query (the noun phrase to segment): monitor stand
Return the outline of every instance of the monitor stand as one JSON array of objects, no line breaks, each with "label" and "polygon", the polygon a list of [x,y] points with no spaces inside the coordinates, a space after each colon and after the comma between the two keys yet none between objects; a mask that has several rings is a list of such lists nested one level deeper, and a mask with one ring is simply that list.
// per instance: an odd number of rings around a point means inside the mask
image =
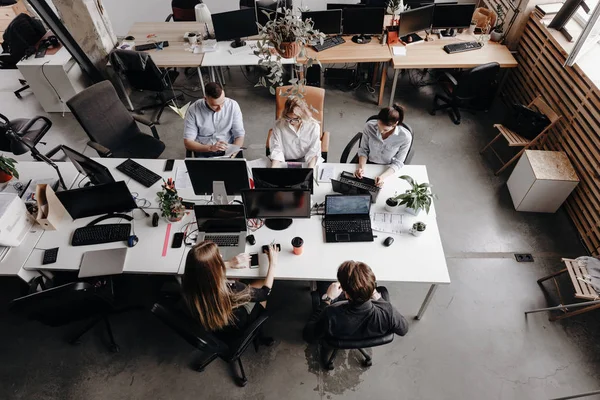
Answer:
[{"label": "monitor stand", "polygon": [[400,38],[401,41],[407,45],[412,44],[423,41],[423,38],[415,33],[413,33],[408,35],[407,35]]},{"label": "monitor stand", "polygon": [[442,30],[441,29],[439,33],[441,37],[452,37],[456,36],[457,31],[453,28],[449,28],[449,29]]},{"label": "monitor stand", "polygon": [[293,222],[294,221],[291,218],[287,219],[265,219],[265,226],[270,229],[279,231],[287,229]]},{"label": "monitor stand", "polygon": [[246,45],[246,42],[242,40],[240,39],[242,38],[237,38],[239,39],[235,39],[231,44],[231,47],[234,48],[242,47]]},{"label": "monitor stand", "polygon": [[214,204],[221,205],[225,205],[229,204],[229,200],[225,186],[225,181],[213,181],[213,189],[212,200]]},{"label": "monitor stand", "polygon": [[366,35],[362,34],[360,35],[356,35],[352,37],[352,42],[359,44],[367,44],[371,42],[371,37],[370,35]]}]

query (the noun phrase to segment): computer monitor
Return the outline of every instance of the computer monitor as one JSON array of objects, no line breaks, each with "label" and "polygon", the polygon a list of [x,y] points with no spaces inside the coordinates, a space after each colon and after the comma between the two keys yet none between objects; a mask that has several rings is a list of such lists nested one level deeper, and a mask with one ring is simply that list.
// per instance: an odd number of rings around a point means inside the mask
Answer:
[{"label": "computer monitor", "polygon": [[124,181],[109,183],[69,190],[55,193],[56,195],[72,218],[75,219],[105,214],[127,212],[138,207],[132,195]]},{"label": "computer monitor", "polygon": [[186,159],[185,163],[195,195],[204,195],[213,194],[213,201],[218,204],[228,204],[227,195],[239,195],[245,189],[250,188],[246,161],[242,159]]},{"label": "computer monitor", "polygon": [[258,34],[258,28],[256,24],[256,11],[252,8],[246,9],[214,14],[212,16],[212,21],[217,41],[222,41],[235,40],[231,45],[233,48],[244,46],[245,42],[240,38],[256,35]]},{"label": "computer monitor", "polygon": [[[385,10],[384,8],[377,8],[366,7],[362,8],[347,8],[343,10],[342,20],[343,30],[343,34],[353,34],[358,35],[361,40],[360,43],[367,43],[370,41],[366,35],[382,34],[383,29]],[[356,41],[354,37],[352,41]]]},{"label": "computer monitor", "polygon": [[327,6],[327,10],[342,10],[348,8],[356,8],[354,9],[360,8],[364,9],[366,6],[365,4],[355,4],[335,3],[328,3]]},{"label": "computer monitor", "polygon": [[242,197],[247,219],[265,219],[265,226],[273,230],[283,230],[290,226],[293,222],[292,218],[310,218],[311,206],[310,201],[311,199],[310,190],[294,189],[255,189],[242,191]]},{"label": "computer monitor", "polygon": [[199,232],[238,232],[246,230],[246,222],[243,205],[236,204],[230,205],[195,205],[194,212],[197,223],[197,228]]},{"label": "computer monitor", "polygon": [[399,29],[398,35],[400,36],[402,41],[406,43],[410,43],[422,40],[420,36],[416,35],[416,33],[430,28],[434,10],[434,5],[429,5],[424,7],[420,7],[415,9],[406,11],[400,14]]},{"label": "computer monitor", "polygon": [[432,22],[432,29],[445,29],[446,31],[441,33],[444,36],[454,36],[455,32],[455,29],[468,28],[471,23],[476,6],[476,3],[462,4],[449,4],[442,3],[438,4],[435,4]]},{"label": "computer monitor", "polygon": [[253,168],[252,172],[255,188],[280,188],[303,189],[309,189],[313,194],[313,180],[314,170],[311,168]]},{"label": "computer monitor", "polygon": [[94,185],[109,183],[114,183],[115,181],[107,167],[76,151],[64,145],[59,146],[63,152],[74,165],[77,171],[88,178],[90,183]]},{"label": "computer monitor", "polygon": [[331,34],[336,35],[341,34],[342,30],[342,10],[331,10],[327,11],[303,12],[302,15],[302,21],[310,18],[313,22],[314,28],[325,34]]}]

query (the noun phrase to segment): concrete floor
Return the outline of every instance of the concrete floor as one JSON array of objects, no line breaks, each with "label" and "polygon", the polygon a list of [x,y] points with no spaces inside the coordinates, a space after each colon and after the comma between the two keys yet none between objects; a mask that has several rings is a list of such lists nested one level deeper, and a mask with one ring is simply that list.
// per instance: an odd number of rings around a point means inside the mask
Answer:
[{"label": "concrete floor", "polygon": [[[551,215],[516,213],[505,184],[508,175],[495,178],[490,161],[477,152],[493,135],[492,123],[501,118],[502,108],[498,103],[492,112],[473,115],[464,112],[462,125],[454,126],[446,115],[429,116],[433,87],[416,89],[403,79],[396,99],[407,108],[406,119],[416,133],[414,164],[426,164],[437,196],[436,209],[452,283],[440,288],[421,322],[413,319],[428,288],[424,285],[387,283],[393,303],[410,321],[410,333],[387,346],[373,349],[374,363],[368,370],[359,365],[359,352],[340,353],[332,373],[320,368],[315,348],[302,342],[301,328],[311,312],[307,286],[299,282],[276,282],[270,302],[276,312],[266,327],[277,343],[256,353],[250,348],[243,358],[250,383],[239,389],[228,376],[228,366],[217,359],[202,373],[193,372],[188,365],[199,354],[146,311],[125,313],[112,318],[115,335],[122,349],[118,355],[106,351],[104,332],[98,328],[86,336],[79,347],[64,344],[64,336],[75,327],[49,328],[7,313],[5,304],[20,293],[17,279],[0,278],[0,399],[281,399],[381,399],[547,399],[600,389],[600,326],[597,312],[550,324],[545,313],[523,316],[523,310],[542,307],[555,299],[551,290],[547,298],[535,280],[560,268],[560,257],[586,254],[564,211]],[[330,161],[337,161],[345,144],[361,127],[367,117],[378,112],[371,95],[362,89],[354,93],[328,87],[324,123],[332,133]],[[238,70],[233,68],[226,94],[240,102],[247,132],[248,159],[263,155],[266,132],[274,121],[274,103],[264,90],[250,87]],[[2,113],[10,117],[29,117],[43,113],[32,94],[19,101],[9,93],[18,86],[12,71],[3,71],[0,83]],[[63,142],[83,151],[87,137],[71,115],[51,114],[55,126],[47,136],[48,148]],[[166,110],[158,131],[168,147],[163,158],[183,157],[181,142],[182,119]],[[128,276],[130,295],[148,305],[152,298],[136,297],[154,284],[152,277]],[[522,265],[513,259],[516,252],[532,252],[536,262]],[[400,260],[389,260],[400,268],[411,268]],[[181,83],[192,87],[196,82]]]}]

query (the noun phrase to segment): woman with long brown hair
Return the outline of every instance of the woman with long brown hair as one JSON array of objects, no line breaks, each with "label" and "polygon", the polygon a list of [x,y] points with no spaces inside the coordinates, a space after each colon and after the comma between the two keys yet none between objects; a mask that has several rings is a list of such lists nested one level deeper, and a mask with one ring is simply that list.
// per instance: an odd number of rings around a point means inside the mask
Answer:
[{"label": "woman with long brown hair", "polygon": [[306,102],[303,99],[293,96],[287,98],[281,117],[277,120],[269,143],[271,163],[271,167],[279,167],[287,161],[297,161],[306,162],[310,168],[314,167],[321,155],[320,133],[321,131],[319,123],[313,117]]},{"label": "woman with long brown hair", "polygon": [[204,241],[194,246],[189,252],[187,256],[182,282],[183,297],[192,315],[196,317],[205,329],[212,332],[234,333],[243,329],[258,317],[264,308],[272,287],[274,279],[274,270],[277,263],[278,254],[275,246],[268,246],[269,269],[265,279],[246,285],[237,281],[228,281],[226,277],[226,265],[219,252],[217,245],[210,241]]}]

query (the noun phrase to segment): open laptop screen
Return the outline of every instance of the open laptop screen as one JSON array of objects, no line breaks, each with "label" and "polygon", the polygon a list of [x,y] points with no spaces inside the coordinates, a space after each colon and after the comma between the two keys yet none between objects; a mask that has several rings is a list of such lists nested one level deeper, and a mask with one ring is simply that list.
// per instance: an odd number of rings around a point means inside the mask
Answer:
[{"label": "open laptop screen", "polygon": [[327,215],[368,215],[370,210],[371,199],[370,195],[329,195],[326,196],[325,213]]},{"label": "open laptop screen", "polygon": [[241,205],[196,205],[194,210],[197,221],[199,232],[211,232],[215,233],[230,232],[239,232],[246,231],[246,221],[244,213],[244,207]]}]

